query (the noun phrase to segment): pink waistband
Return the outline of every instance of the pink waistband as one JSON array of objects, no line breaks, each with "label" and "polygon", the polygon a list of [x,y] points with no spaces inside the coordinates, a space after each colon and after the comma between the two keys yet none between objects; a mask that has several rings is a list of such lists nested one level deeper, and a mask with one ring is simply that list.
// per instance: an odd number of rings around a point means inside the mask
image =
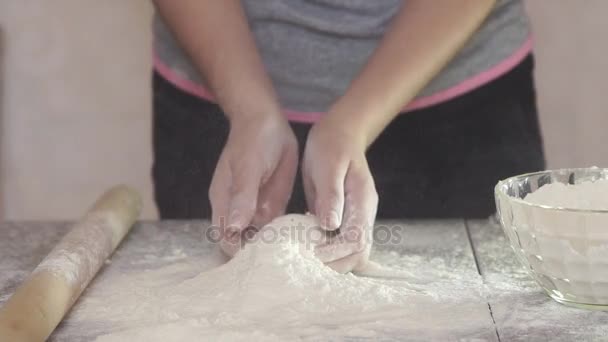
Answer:
[{"label": "pink waistband", "polygon": [[[533,43],[532,37],[529,37],[522,46],[506,59],[489,69],[463,81],[455,86],[439,92],[435,94],[415,99],[404,108],[402,112],[407,112],[428,107],[456,98],[496,79],[510,71],[515,67],[532,51]],[[204,87],[177,73],[169,67],[154,53],[153,65],[156,71],[164,78],[175,86],[183,91],[195,96],[214,102],[214,96]],[[309,123],[313,123],[319,120],[324,113],[320,112],[308,112],[296,111],[285,109],[284,112],[289,120],[294,122]]]}]

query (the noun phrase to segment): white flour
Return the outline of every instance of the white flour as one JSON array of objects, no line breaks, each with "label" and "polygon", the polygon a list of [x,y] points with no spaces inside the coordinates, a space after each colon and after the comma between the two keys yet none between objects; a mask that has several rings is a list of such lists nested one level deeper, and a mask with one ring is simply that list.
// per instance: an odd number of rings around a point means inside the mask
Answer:
[{"label": "white flour", "polygon": [[[518,233],[526,256],[535,272],[549,279],[553,279],[544,286],[562,298],[573,302],[599,304],[608,303],[608,273],[602,271],[608,268],[608,214],[599,212],[545,210],[533,207],[530,215],[517,217],[524,223],[518,225]],[[556,183],[548,184],[526,196],[524,200],[537,204],[570,209],[589,210],[608,210],[608,180],[600,180],[593,182],[587,182],[571,185]],[[528,223],[529,217],[534,217]]]},{"label": "white flour", "polygon": [[[480,328],[474,325],[483,320],[473,317],[477,313],[485,317],[487,313],[485,301],[480,300],[481,286],[476,273],[458,272],[443,264],[445,275],[459,274],[458,279],[430,277],[412,278],[412,283],[401,280],[394,281],[340,274],[328,268],[315,258],[311,251],[292,239],[281,239],[277,241],[256,241],[248,245],[226,264],[195,276],[183,276],[186,265],[178,264],[137,276],[127,275],[99,288],[102,292],[87,294],[75,308],[69,322],[77,325],[81,322],[104,322],[99,331],[115,331],[98,338],[98,341],[142,341],[255,340],[274,340],[278,341],[319,338],[320,333],[324,338],[373,338],[392,330],[398,336],[399,331],[420,332],[420,339],[448,337],[456,326],[473,335]],[[375,259],[407,264],[407,260],[399,260],[399,254],[385,253]],[[408,261],[412,267],[420,269],[432,267],[418,257]],[[380,275],[388,275],[387,269],[376,269]],[[404,271],[400,271],[400,278],[408,274]],[[435,266],[442,268],[438,259]]]},{"label": "white flour", "polygon": [[546,205],[556,207],[575,209],[608,210],[608,180],[598,180],[594,182],[584,182],[573,185],[558,183],[553,183],[545,185],[525,197],[525,200],[535,204]]}]

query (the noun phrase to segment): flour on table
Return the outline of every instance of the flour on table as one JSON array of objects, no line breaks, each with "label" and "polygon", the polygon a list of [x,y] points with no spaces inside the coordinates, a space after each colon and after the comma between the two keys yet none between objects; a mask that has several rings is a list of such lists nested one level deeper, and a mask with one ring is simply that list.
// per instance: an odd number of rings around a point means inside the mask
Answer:
[{"label": "flour on table", "polygon": [[[320,333],[325,337],[373,338],[390,327],[400,326],[407,327],[407,331],[425,331],[427,338],[429,326],[437,328],[440,337],[442,326],[470,328],[471,316],[454,314],[455,308],[470,312],[466,299],[470,295],[471,283],[459,290],[459,286],[467,283],[467,279],[436,281],[435,287],[426,280],[424,288],[416,281],[409,283],[407,270],[396,273],[399,280],[382,279],[391,275],[390,268],[377,266],[366,270],[378,278],[336,273],[315,258],[309,241],[294,238],[294,234],[278,234],[273,238],[255,239],[236,254],[232,260],[214,269],[176,281],[176,275],[181,274],[179,264],[141,275],[112,280],[112,288],[94,296],[84,297],[70,317],[70,324],[79,324],[79,321],[104,322],[100,330],[106,332],[110,326],[115,332],[98,337],[98,341],[154,341],[241,340],[245,339],[278,341],[313,338]],[[280,224],[298,222],[310,228],[315,220],[303,215],[287,215]],[[436,291],[440,287],[446,291]]]}]

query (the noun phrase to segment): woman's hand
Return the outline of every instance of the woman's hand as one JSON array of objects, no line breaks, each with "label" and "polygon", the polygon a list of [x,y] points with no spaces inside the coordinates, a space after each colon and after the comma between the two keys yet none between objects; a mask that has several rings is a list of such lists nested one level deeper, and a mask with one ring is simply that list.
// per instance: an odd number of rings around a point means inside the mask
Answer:
[{"label": "woman's hand", "polygon": [[246,14],[240,0],[205,1],[191,0],[154,0],[157,9],[206,82],[216,100],[231,122],[231,128],[228,139],[216,168],[209,191],[214,227],[220,228],[222,233],[220,244],[227,254],[232,255],[240,248],[240,233],[249,225],[261,226],[282,213],[290,196],[297,167],[297,142],[286,120],[282,115],[272,83],[266,72],[247,21]]},{"label": "woman's hand", "polygon": [[283,214],[291,194],[298,163],[298,148],[297,141],[287,121],[279,114],[252,118],[244,117],[231,120],[231,127],[228,139],[216,167],[209,191],[209,195],[212,208],[213,227],[219,227],[222,233],[220,244],[223,251],[231,257],[241,248],[241,233],[250,226],[260,228],[274,218]]},{"label": "woman's hand", "polygon": [[373,179],[365,156],[366,144],[365,139],[360,135],[355,134],[340,122],[333,123],[328,115],[326,120],[322,120],[311,129],[306,144],[303,162],[304,187],[309,210],[319,217],[322,228],[331,231],[339,230],[327,243],[317,246],[315,253],[321,260],[336,271],[344,273],[364,264],[368,260],[372,242],[372,231],[377,209],[378,198]]}]

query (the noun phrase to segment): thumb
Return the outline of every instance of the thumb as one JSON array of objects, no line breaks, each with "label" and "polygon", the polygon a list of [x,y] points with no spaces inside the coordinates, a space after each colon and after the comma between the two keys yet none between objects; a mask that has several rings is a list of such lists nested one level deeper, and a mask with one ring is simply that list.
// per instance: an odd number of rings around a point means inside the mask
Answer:
[{"label": "thumb", "polygon": [[316,193],[315,204],[315,211],[320,221],[322,228],[332,231],[337,229],[341,226],[344,208],[344,185],[345,171],[336,168],[328,170],[314,180]]},{"label": "thumb", "polygon": [[229,230],[241,232],[251,223],[256,211],[259,191],[261,182],[261,172],[257,170],[250,172],[234,172],[232,182],[229,211],[228,224]]}]

